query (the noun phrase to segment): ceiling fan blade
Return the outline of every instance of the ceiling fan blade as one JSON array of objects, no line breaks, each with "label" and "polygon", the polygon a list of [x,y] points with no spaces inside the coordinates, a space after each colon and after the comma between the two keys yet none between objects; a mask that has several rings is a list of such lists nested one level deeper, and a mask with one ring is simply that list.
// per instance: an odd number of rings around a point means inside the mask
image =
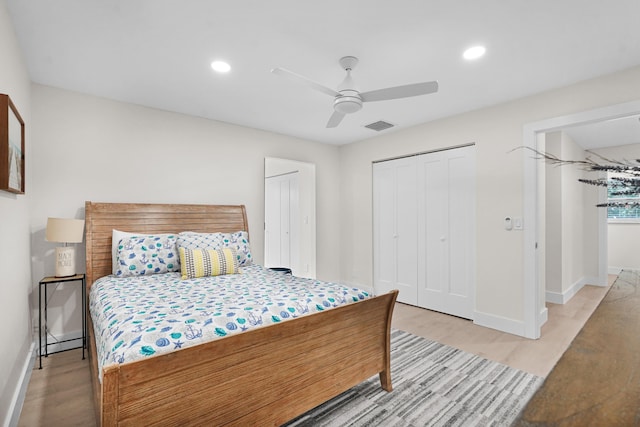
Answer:
[{"label": "ceiling fan blade", "polygon": [[329,119],[329,120],[326,126],[328,128],[333,128],[337,127],[345,116],[345,114],[337,111],[334,111],[334,112]]},{"label": "ceiling fan blade", "polygon": [[423,95],[433,93],[438,91],[438,81],[433,81],[429,82],[418,83],[382,89],[361,93],[360,96],[363,102],[388,100]]},{"label": "ceiling fan blade", "polygon": [[339,96],[340,94],[336,91],[320,84],[298,74],[283,68],[275,68],[270,71],[273,73],[307,85],[314,89],[327,94],[331,96]]}]

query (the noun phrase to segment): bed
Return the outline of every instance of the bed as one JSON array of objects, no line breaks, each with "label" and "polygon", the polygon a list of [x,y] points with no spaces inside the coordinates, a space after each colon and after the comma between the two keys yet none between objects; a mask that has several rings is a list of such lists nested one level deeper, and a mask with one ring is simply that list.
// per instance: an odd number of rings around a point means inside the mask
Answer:
[{"label": "bed", "polygon": [[[390,324],[397,291],[341,306],[163,354],[125,363],[107,365],[99,369],[92,318],[88,315],[89,351],[97,425],[281,425],[378,373],[383,390],[392,391],[390,367]],[[112,273],[112,229],[141,233],[178,233],[182,231],[231,233],[240,230],[248,230],[245,206],[105,203],[86,202],[86,254],[87,296],[96,280]]]}]

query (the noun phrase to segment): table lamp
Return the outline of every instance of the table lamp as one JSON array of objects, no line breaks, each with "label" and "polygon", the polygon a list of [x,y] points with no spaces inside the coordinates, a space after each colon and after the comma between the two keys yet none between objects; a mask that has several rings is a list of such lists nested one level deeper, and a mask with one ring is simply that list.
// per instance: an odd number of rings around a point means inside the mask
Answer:
[{"label": "table lamp", "polygon": [[45,239],[50,242],[57,242],[66,244],[55,248],[55,277],[62,277],[72,276],[76,274],[75,265],[75,246],[66,246],[70,243],[81,243],[83,239],[84,224],[84,220],[59,218],[48,218]]}]

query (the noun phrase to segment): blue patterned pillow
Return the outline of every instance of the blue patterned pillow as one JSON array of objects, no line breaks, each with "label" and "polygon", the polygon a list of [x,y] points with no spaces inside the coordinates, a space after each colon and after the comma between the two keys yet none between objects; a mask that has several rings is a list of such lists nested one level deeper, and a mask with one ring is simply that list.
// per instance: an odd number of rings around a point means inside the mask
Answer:
[{"label": "blue patterned pillow", "polygon": [[117,267],[115,276],[122,277],[157,274],[171,272],[180,271],[180,266],[178,252],[176,243],[178,238],[174,235],[143,235],[123,238],[120,242],[117,249]]},{"label": "blue patterned pillow", "polygon": [[232,233],[208,233],[182,232],[178,234],[177,246],[189,249],[212,249],[231,248],[236,250],[239,266],[249,265],[253,263],[249,243],[248,234],[245,230]]}]

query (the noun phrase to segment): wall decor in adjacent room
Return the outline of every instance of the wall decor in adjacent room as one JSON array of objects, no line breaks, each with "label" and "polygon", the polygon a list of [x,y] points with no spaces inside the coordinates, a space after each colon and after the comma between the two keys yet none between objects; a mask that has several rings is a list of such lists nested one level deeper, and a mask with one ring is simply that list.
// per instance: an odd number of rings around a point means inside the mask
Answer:
[{"label": "wall decor in adjacent room", "polygon": [[25,125],[17,109],[7,94],[0,94],[0,190],[3,190],[18,194],[24,194],[25,190]]}]

